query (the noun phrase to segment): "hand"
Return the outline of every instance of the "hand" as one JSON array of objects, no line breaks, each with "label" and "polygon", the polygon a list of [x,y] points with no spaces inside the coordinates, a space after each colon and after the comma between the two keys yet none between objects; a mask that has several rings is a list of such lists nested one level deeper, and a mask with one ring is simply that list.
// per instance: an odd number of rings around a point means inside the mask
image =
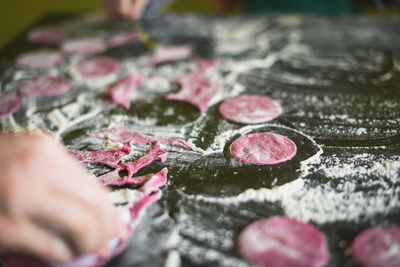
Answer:
[{"label": "hand", "polygon": [[111,18],[122,18],[128,20],[139,20],[148,2],[148,0],[104,0],[104,3],[107,15]]},{"label": "hand", "polygon": [[104,251],[108,241],[122,225],[113,207],[108,200],[107,190],[99,184],[82,168],[72,159],[62,146],[58,145],[49,137],[43,135],[33,134],[10,135],[0,134],[0,246],[7,250],[32,254],[51,261],[65,262],[85,253]]}]

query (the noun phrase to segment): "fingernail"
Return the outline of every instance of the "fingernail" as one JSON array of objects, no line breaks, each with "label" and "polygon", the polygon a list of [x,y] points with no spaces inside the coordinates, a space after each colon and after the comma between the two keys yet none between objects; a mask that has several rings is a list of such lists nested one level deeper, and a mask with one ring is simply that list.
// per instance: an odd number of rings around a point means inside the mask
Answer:
[{"label": "fingernail", "polygon": [[53,253],[55,260],[62,262],[66,262],[71,260],[71,254],[68,247],[67,247],[65,243],[60,240],[55,240],[57,241],[54,241],[52,249],[53,249]]}]

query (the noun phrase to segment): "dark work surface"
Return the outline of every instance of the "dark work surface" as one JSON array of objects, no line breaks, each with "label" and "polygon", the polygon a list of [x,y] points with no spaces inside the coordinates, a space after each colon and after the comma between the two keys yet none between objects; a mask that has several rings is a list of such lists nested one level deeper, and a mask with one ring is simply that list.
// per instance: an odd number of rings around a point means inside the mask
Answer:
[{"label": "dark work surface", "polygon": [[[334,18],[314,17],[249,17],[227,18],[203,17],[167,17],[144,23],[145,30],[158,42],[170,44],[189,44],[194,47],[196,56],[204,58],[217,58],[221,60],[223,78],[233,73],[226,63],[240,64],[269,57],[272,62],[269,66],[254,67],[238,75],[234,83],[243,85],[245,90],[242,94],[262,94],[277,100],[284,107],[284,113],[277,119],[228,137],[222,151],[204,155],[177,150],[170,150],[170,159],[165,163],[156,163],[142,170],[141,174],[157,171],[166,165],[169,170],[169,182],[162,199],[150,208],[138,227],[129,248],[106,266],[163,266],[167,254],[173,249],[181,254],[182,266],[250,266],[239,254],[235,243],[238,235],[244,227],[255,220],[276,215],[285,215],[285,208],[278,202],[243,202],[234,204],[216,200],[235,196],[249,188],[269,188],[286,184],[299,178],[305,179],[305,188],[316,188],[343,194],[344,198],[363,192],[366,198],[375,194],[380,198],[387,198],[385,203],[396,203],[369,215],[367,205],[358,207],[367,209],[356,218],[329,220],[322,222],[314,217],[309,220],[322,230],[328,239],[331,256],[328,266],[356,266],[348,251],[351,242],[359,232],[372,226],[400,224],[399,167],[386,167],[395,172],[386,177],[374,172],[363,172],[371,163],[389,160],[399,161],[400,147],[400,20],[391,18],[347,17]],[[243,126],[225,121],[218,112],[218,104],[211,107],[203,117],[191,105],[165,101],[161,93],[149,95],[150,101],[134,101],[129,112],[114,106],[107,106],[96,118],[87,120],[62,132],[62,140],[69,148],[93,150],[99,148],[84,136],[86,132],[106,128],[117,115],[124,115],[122,122],[131,127],[141,129],[146,133],[175,135],[183,128],[185,139],[191,139],[199,147],[207,149],[217,135],[229,130],[241,130]],[[230,143],[245,132],[272,132],[288,136],[296,143],[298,150],[296,157],[287,163],[264,167],[237,164],[228,151]],[[35,48],[24,41],[26,37],[22,36],[0,51],[2,90],[11,90],[15,86],[13,60],[18,54]],[[52,99],[37,99],[39,113],[46,114],[55,107],[60,107],[74,100],[82,88],[77,86],[70,94]],[[136,57],[149,51],[141,42],[110,49],[105,54],[121,60],[131,56]],[[76,31],[77,36],[97,32],[114,32],[131,27],[128,23],[102,21]],[[321,149],[323,153],[307,174],[301,168],[303,162]],[[165,241],[173,229],[179,231],[180,241],[172,247],[165,247]],[[354,166],[354,172],[347,170],[345,174],[326,172],[333,166]],[[71,18],[57,15],[47,17],[38,24],[50,24]],[[26,123],[24,106],[14,117],[19,124]],[[235,38],[227,33],[241,30],[248,31],[253,27],[255,31]],[[143,121],[155,119],[151,125],[137,125],[133,117]],[[88,166],[95,174],[106,171],[100,166]],[[10,125],[4,118],[0,123],[4,129]],[[244,49],[228,48],[230,42],[236,46]],[[326,202],[327,208],[340,208]],[[172,67],[181,68],[179,63],[171,63]],[[94,94],[95,98],[101,99],[102,95]],[[173,111],[171,116],[166,115],[168,110]],[[51,123],[43,121],[51,129]],[[232,38],[228,43],[224,38]]]}]

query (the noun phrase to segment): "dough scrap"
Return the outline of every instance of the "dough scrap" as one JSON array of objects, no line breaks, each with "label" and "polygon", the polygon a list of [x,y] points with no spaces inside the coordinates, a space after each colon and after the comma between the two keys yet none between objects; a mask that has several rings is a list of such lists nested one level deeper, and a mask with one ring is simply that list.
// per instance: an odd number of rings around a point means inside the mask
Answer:
[{"label": "dough scrap", "polygon": [[220,105],[219,110],[222,116],[226,119],[235,122],[245,124],[250,124],[261,123],[269,121],[279,116],[282,112],[282,107],[278,103],[271,99],[267,97],[263,96],[242,96],[227,100]]},{"label": "dough scrap", "polygon": [[154,66],[159,64],[168,62],[184,60],[190,58],[192,55],[192,47],[187,45],[173,46],[169,46],[163,45],[165,46],[160,46],[155,50],[152,61],[152,65]]},{"label": "dough scrap", "polygon": [[121,124],[115,127],[105,131],[97,133],[88,133],[88,136],[95,138],[104,139],[109,139],[112,141],[122,143],[130,142],[133,143],[142,144],[156,142],[162,144],[180,147],[185,148],[189,150],[193,150],[193,147],[188,144],[184,141],[176,139],[171,139],[159,138],[151,136],[144,135],[130,129]]},{"label": "dough scrap", "polygon": [[30,43],[36,44],[47,45],[52,45],[57,44],[63,41],[67,38],[68,34],[68,31],[64,28],[57,26],[43,26],[31,30],[28,34],[27,39]]},{"label": "dough scrap", "polygon": [[57,76],[40,76],[42,77],[37,77],[23,81],[18,87],[18,91],[23,95],[28,96],[43,96],[58,95],[63,93],[69,90],[71,86],[71,82],[63,77]]},{"label": "dough scrap", "polygon": [[147,153],[138,159],[132,162],[126,162],[119,165],[128,171],[128,179],[129,179],[142,168],[148,165],[154,161],[158,160],[165,163],[168,152],[162,150],[159,144],[157,144],[150,148],[150,149]]},{"label": "dough scrap", "polygon": [[379,267],[400,266],[400,227],[396,226],[392,226],[390,227],[377,227],[369,229],[359,234],[352,243],[351,250],[354,257],[362,266],[375,267]]},{"label": "dough scrap", "polygon": [[327,242],[322,232],[312,225],[290,218],[278,216],[274,216],[270,218],[257,221],[246,227],[241,233],[238,240],[238,244],[240,253],[247,258],[258,265],[265,267],[322,267],[329,261],[329,252]]},{"label": "dough scrap", "polygon": [[167,94],[166,97],[167,100],[172,100],[186,102],[193,105],[199,109],[201,113],[204,113],[218,96],[221,94],[224,88],[223,84],[213,81],[208,77],[207,73],[208,69],[214,68],[218,65],[213,61],[209,62],[199,62],[200,67],[199,70],[191,73],[176,80],[181,86],[180,92],[172,94]]},{"label": "dough scrap", "polygon": [[230,147],[230,151],[233,157],[240,161],[248,164],[267,165],[274,165],[288,161],[296,155],[297,148],[295,143],[287,137],[272,133],[252,133],[243,136],[235,140]]},{"label": "dough scrap", "polygon": [[21,55],[17,58],[16,63],[19,67],[25,68],[36,69],[48,69],[60,66],[64,61],[64,57],[60,52],[52,50],[40,50],[26,53]]},{"label": "dough scrap", "polygon": [[122,68],[119,62],[111,58],[105,57],[97,57],[91,59],[85,60],[81,62],[73,68],[73,73],[76,73],[80,78],[85,79],[97,79],[106,77],[117,73]]},{"label": "dough scrap", "polygon": [[135,89],[141,85],[144,79],[144,77],[137,75],[133,74],[124,78],[113,85],[109,91],[108,94],[112,102],[122,106],[127,110],[129,110],[131,101],[134,93]]},{"label": "dough scrap", "polygon": [[17,112],[23,103],[23,99],[20,97],[14,94],[6,92],[2,92],[1,94],[0,92],[0,117],[4,117],[14,113]]},{"label": "dough scrap", "polygon": [[90,37],[91,38],[71,39],[66,41],[62,43],[61,48],[63,52],[69,55],[82,56],[87,56],[100,53],[106,50],[107,46],[104,40],[100,38],[96,38]]},{"label": "dough scrap", "polygon": [[114,47],[124,45],[139,40],[139,38],[140,34],[136,31],[131,32],[118,34],[112,37],[109,42],[109,47]]},{"label": "dough scrap", "polygon": [[114,168],[118,168],[119,166],[118,162],[119,163],[122,159],[130,154],[130,147],[126,146],[121,149],[114,150],[98,151],[88,151],[74,150],[70,150],[69,152],[78,162],[83,163],[101,163]]}]

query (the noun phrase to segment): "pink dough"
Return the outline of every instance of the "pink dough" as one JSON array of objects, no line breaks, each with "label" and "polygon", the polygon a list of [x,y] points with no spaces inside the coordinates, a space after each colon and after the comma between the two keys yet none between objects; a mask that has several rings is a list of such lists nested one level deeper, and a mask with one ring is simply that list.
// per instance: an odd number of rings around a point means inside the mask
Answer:
[{"label": "pink dough", "polygon": [[[125,184],[139,185],[143,184],[141,181],[146,178],[133,177],[139,170],[148,165],[154,161],[159,160],[162,162],[166,161],[167,152],[161,149],[159,144],[155,144],[145,155],[132,162],[121,163],[120,165],[111,166],[116,168],[115,170],[98,177],[98,180],[105,185],[119,186]],[[128,176],[120,178],[119,172],[122,170],[128,170]]]},{"label": "pink dough", "polygon": [[199,109],[201,113],[205,112],[216,98],[221,94],[224,88],[222,84],[212,81],[207,75],[207,70],[214,67],[218,65],[213,62],[202,61],[199,63],[200,67],[198,71],[191,73],[178,79],[177,82],[180,84],[181,88],[179,92],[174,94],[167,94],[166,97],[167,100],[172,100],[186,102],[193,105]]},{"label": "pink dough", "polygon": [[61,48],[64,53],[71,55],[83,56],[87,56],[103,52],[107,49],[107,46],[103,39],[97,38],[82,38],[80,39],[73,39],[65,41],[62,45]]},{"label": "pink dough", "polygon": [[240,253],[251,261],[263,267],[322,267],[329,261],[329,252],[326,240],[323,234],[317,228],[310,224],[304,223],[294,219],[279,216],[275,216],[270,218],[254,222],[245,228],[241,233],[239,237],[238,244]]},{"label": "pink dough", "polygon": [[[155,174],[153,173],[148,174],[143,176],[127,177],[120,177],[119,174],[120,170],[121,172],[121,168],[117,168],[117,169],[99,177],[98,176],[98,181],[107,186],[122,186],[127,184],[137,186],[141,186],[145,185],[150,180],[149,184],[157,183],[166,179],[167,175],[167,170],[166,168],[164,169],[160,172]],[[146,186],[149,187],[150,185]]]},{"label": "pink dough", "polygon": [[192,47],[185,45],[181,45],[183,46],[161,46],[156,49],[153,56],[152,65],[156,65],[167,62],[176,61],[187,59],[191,57],[192,53]]},{"label": "pink dough", "polygon": [[125,168],[128,172],[128,179],[129,179],[142,168],[148,165],[154,161],[158,160],[165,163],[168,152],[162,150],[159,144],[156,144],[144,155],[138,159],[132,162],[128,162],[120,164],[121,167]]},{"label": "pink dough", "polygon": [[118,168],[119,166],[118,164],[122,159],[130,154],[130,149],[129,149],[125,147],[124,148],[116,150],[100,151],[90,151],[70,150],[69,152],[75,159],[81,163],[101,163],[114,168]]},{"label": "pink dough", "polygon": [[76,72],[81,78],[94,79],[106,77],[110,75],[115,74],[119,71],[121,67],[119,62],[111,58],[105,57],[98,57],[83,61],[78,64],[75,69]]},{"label": "pink dough", "polygon": [[23,81],[18,87],[18,91],[22,94],[27,96],[50,95],[56,95],[61,94],[69,90],[71,86],[71,82],[63,77],[57,76],[42,76],[40,77],[34,78]]},{"label": "pink dough", "polygon": [[394,226],[390,227],[378,227],[367,230],[359,234],[353,242],[351,250],[354,257],[362,266],[375,267],[393,267],[400,266],[400,227]]},{"label": "pink dough", "polygon": [[36,28],[30,31],[28,34],[27,38],[29,42],[35,44],[50,45],[57,44],[61,42],[68,36],[68,33],[65,28],[53,26],[44,26],[42,27]]},{"label": "pink dough", "polygon": [[108,139],[115,142],[119,142],[124,143],[129,142],[141,144],[148,143],[156,142],[168,145],[181,147],[185,148],[189,150],[194,150],[191,146],[182,140],[172,139],[157,138],[157,137],[143,135],[135,131],[131,130],[123,125],[118,125],[118,126],[110,129],[103,132],[97,133],[88,133],[88,136],[96,138],[104,139]]},{"label": "pink dough", "polygon": [[141,85],[144,79],[142,76],[132,74],[124,78],[118,82],[113,85],[109,91],[108,94],[112,101],[113,102],[124,107],[127,110],[129,110],[131,101],[132,100],[135,89]]},{"label": "pink dough", "polygon": [[3,92],[4,93],[0,93],[0,117],[4,117],[14,113],[17,112],[23,103],[23,99],[11,93]]},{"label": "pink dough", "polygon": [[282,111],[282,107],[278,103],[267,97],[261,96],[241,96],[236,98],[228,100],[221,104],[219,108],[220,112],[224,118],[231,121],[239,123],[248,124],[260,123],[269,121],[279,116]]},{"label": "pink dough", "polygon": [[230,149],[231,155],[240,161],[248,164],[267,165],[273,165],[288,161],[295,156],[297,149],[295,143],[286,137],[281,135],[270,133],[251,133],[253,134],[248,134],[237,139],[231,144]]},{"label": "pink dough", "polygon": [[109,46],[112,47],[118,46],[133,42],[139,40],[139,38],[140,34],[136,31],[134,31],[132,32],[119,34],[112,37],[109,42]]},{"label": "pink dough", "polygon": [[25,68],[38,69],[48,69],[59,66],[63,63],[64,59],[61,53],[58,52],[53,50],[38,50],[40,51],[36,51],[23,54],[18,57],[16,61],[16,64],[21,67]]}]

